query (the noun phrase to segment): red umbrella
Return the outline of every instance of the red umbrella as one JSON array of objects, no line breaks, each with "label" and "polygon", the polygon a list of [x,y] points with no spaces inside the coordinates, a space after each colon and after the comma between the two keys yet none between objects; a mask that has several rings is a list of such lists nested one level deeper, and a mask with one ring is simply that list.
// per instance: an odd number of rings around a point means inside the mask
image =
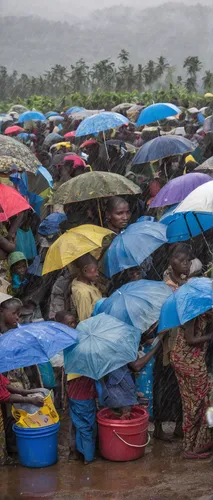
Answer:
[{"label": "red umbrella", "polygon": [[7,220],[11,217],[25,210],[31,209],[31,207],[24,197],[20,195],[18,191],[11,187],[7,186],[3,184],[0,184],[0,222],[6,221]]},{"label": "red umbrella", "polygon": [[64,162],[72,160],[74,163],[72,168],[74,169],[80,166],[83,166],[85,169],[87,166],[84,160],[79,156],[75,154],[69,154],[71,155],[66,155],[64,158]]},{"label": "red umbrella", "polygon": [[74,138],[76,135],[76,131],[69,131],[71,132],[67,132],[64,136],[64,138]]},{"label": "red umbrella", "polygon": [[6,135],[14,134],[18,134],[25,131],[24,130],[22,127],[14,125],[14,126],[7,127],[4,133]]},{"label": "red umbrella", "polygon": [[94,139],[90,139],[85,141],[80,145],[80,148],[82,148],[96,144],[97,144],[97,141]]}]

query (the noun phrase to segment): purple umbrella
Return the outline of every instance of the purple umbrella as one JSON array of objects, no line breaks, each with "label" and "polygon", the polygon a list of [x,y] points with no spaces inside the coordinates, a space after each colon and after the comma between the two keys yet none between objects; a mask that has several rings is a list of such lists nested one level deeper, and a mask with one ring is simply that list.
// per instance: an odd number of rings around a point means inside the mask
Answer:
[{"label": "purple umbrella", "polygon": [[158,193],[150,204],[150,208],[158,207],[162,207],[176,204],[182,201],[195,189],[199,186],[210,181],[212,181],[212,177],[206,174],[200,173],[189,173],[184,175],[183,175],[169,181]]}]

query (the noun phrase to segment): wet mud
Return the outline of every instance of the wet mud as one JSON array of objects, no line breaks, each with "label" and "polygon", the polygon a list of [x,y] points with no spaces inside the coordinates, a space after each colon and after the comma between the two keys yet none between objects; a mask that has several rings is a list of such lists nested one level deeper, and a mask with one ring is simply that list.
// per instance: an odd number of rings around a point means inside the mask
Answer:
[{"label": "wet mud", "polygon": [[42,469],[28,469],[20,466],[0,467],[0,500],[22,499],[29,500],[46,498],[52,500],[94,500],[98,499],[117,500],[127,499],[132,500],[213,500],[213,457],[207,460],[197,461],[187,461],[182,458],[182,451],[181,440],[170,443],[152,440],[146,451],[145,457],[137,461],[120,463],[109,462],[99,457],[93,464],[85,466],[80,462],[68,463],[69,439],[68,427],[69,421],[67,416],[62,420],[59,441],[59,462],[54,466]]}]

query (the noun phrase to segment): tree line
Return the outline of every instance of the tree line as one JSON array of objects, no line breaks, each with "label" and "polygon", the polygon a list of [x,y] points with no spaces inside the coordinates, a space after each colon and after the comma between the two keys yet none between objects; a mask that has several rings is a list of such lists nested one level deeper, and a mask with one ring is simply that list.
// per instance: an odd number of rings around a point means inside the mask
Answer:
[{"label": "tree line", "polygon": [[[129,53],[123,48],[118,56],[118,66],[109,59],[101,60],[90,67],[86,64],[85,59],[81,59],[71,66],[70,70],[64,66],[57,64],[49,70],[39,77],[29,76],[25,74],[18,75],[18,71],[14,71],[9,75],[6,67],[0,65],[0,102],[11,101],[18,98],[26,100],[33,95],[45,96],[51,98],[56,98],[75,93],[88,95],[98,90],[110,92],[136,92],[141,93],[147,90],[167,89],[172,85],[185,88],[189,92],[196,92],[198,84],[198,76],[202,69],[202,63],[197,56],[188,56],[182,64],[186,74],[185,80],[182,76],[175,76],[176,68],[170,65],[162,55],[156,61],[150,60],[146,65],[138,64],[136,67],[131,64],[129,57]],[[200,80],[204,91],[213,91],[213,72],[207,70]]]}]

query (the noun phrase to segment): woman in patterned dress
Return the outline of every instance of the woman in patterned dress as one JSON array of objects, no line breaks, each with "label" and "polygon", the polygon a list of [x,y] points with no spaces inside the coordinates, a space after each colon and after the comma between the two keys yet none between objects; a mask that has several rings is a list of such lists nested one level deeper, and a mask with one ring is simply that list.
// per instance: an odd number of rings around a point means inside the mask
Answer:
[{"label": "woman in patterned dress", "polygon": [[171,354],[171,361],[175,371],[179,386],[181,395],[183,410],[184,451],[184,457],[189,459],[206,458],[210,455],[210,451],[213,446],[213,440],[212,429],[209,428],[206,419],[206,413],[207,409],[210,405],[209,399],[210,393],[210,386],[205,359],[208,344],[212,339],[212,333],[208,333],[208,320],[212,316],[212,312],[208,312],[190,321],[178,329],[178,333],[174,348]]}]

